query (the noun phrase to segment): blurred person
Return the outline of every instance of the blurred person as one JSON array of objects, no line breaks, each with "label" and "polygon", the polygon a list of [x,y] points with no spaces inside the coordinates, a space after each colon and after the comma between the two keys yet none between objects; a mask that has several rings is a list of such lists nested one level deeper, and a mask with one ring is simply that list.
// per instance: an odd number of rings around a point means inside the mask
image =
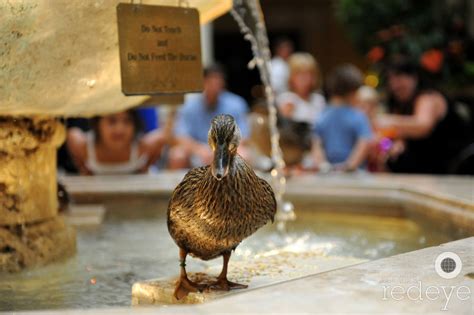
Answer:
[{"label": "blurred person", "polygon": [[380,106],[380,97],[376,89],[370,86],[364,85],[358,89],[356,96],[356,107],[363,112],[364,112],[369,119],[372,125],[375,123],[375,119]]},{"label": "blurred person", "polygon": [[271,70],[270,81],[276,95],[288,91],[288,83],[289,71],[287,62],[294,50],[293,43],[290,39],[286,38],[281,38],[276,41],[274,48],[274,56],[271,61]]},{"label": "blurred person", "polygon": [[363,82],[362,73],[353,65],[347,64],[338,67],[329,75],[327,82],[327,88],[329,96],[329,106],[317,121],[315,129],[317,138],[314,155],[321,170],[328,167],[328,162],[331,166],[331,169],[343,171],[354,171],[360,168],[364,168],[372,136],[372,132],[369,120],[363,112],[356,108],[357,100],[357,92]]},{"label": "blurred person", "polygon": [[188,96],[184,105],[178,112],[174,128],[175,140],[175,145],[169,149],[169,168],[174,169],[194,167],[209,164],[212,160],[213,154],[208,144],[208,132],[212,118],[220,114],[229,114],[233,116],[241,131],[242,139],[241,144],[238,149],[239,153],[246,159],[245,147],[246,141],[249,135],[249,131],[247,119],[248,105],[242,97],[225,90],[225,74],[222,68],[218,65],[214,65],[204,69],[204,88],[203,93]]},{"label": "blurred person", "polygon": [[150,132],[159,128],[159,121],[158,112],[156,108],[152,107],[145,107],[141,108],[137,108],[136,110],[141,121],[143,126],[143,132],[148,133],[146,132]]},{"label": "blurred person", "polygon": [[297,122],[303,122],[308,124],[313,127],[317,119],[323,110],[326,104],[324,97],[320,94],[316,92],[320,87],[320,73],[318,65],[316,61],[310,53],[295,53],[289,59],[289,65],[290,73],[288,81],[289,91],[283,93],[277,97],[277,105],[282,116]]},{"label": "blurred person", "polygon": [[141,132],[142,125],[136,110],[129,110],[124,112],[103,116],[93,118],[91,122],[92,131],[84,132],[78,128],[72,128],[68,130],[66,144],[74,163],[82,175],[130,174],[147,172],[150,166],[160,157],[161,151],[166,141],[165,136],[158,130],[143,134]]},{"label": "blurred person", "polygon": [[288,81],[289,91],[283,93],[278,96],[276,101],[279,112],[281,116],[279,119],[280,143],[286,165],[293,168],[303,168],[307,169],[313,167],[310,153],[312,145],[312,135],[311,131],[314,127],[315,122],[325,107],[325,100],[323,96],[316,92],[320,87],[320,74],[318,64],[311,54],[307,53],[295,53],[289,59],[289,65],[290,73]]},{"label": "blurred person", "polygon": [[[75,164],[67,147],[67,142],[65,141],[58,150],[57,155],[57,162],[58,172],[61,173],[78,174],[79,171]],[[90,119],[84,118],[68,118],[63,120],[66,130],[66,134],[69,134],[69,130],[73,129],[77,129],[87,133],[90,129]]]},{"label": "blurred person", "polygon": [[380,172],[385,170],[385,161],[388,149],[393,145],[393,141],[375,128],[375,123],[377,115],[381,106],[381,99],[376,89],[370,86],[364,85],[359,88],[356,95],[356,107],[363,112],[368,117],[371,127],[374,132],[374,136],[370,144],[367,160],[367,169],[372,172]]},{"label": "blurred person", "polygon": [[441,174],[449,172],[451,162],[472,139],[465,124],[455,111],[452,105],[444,95],[435,89],[424,87],[418,74],[418,70],[416,66],[404,60],[400,60],[389,65],[387,73],[388,114],[379,116],[375,122],[379,129],[388,131],[394,138],[403,140],[403,144],[390,150],[387,165],[389,169],[395,172],[412,173],[432,173]]}]

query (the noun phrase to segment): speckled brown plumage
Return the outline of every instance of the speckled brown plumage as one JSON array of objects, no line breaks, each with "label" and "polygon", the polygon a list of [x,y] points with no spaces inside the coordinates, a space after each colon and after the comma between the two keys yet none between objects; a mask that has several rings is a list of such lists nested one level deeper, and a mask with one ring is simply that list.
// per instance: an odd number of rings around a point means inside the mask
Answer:
[{"label": "speckled brown plumage", "polygon": [[[252,234],[269,221],[273,221],[276,210],[276,202],[272,188],[266,181],[258,177],[249,165],[236,152],[240,136],[240,132],[232,117],[228,115],[221,115],[214,118],[209,135],[209,143],[215,152],[215,161],[209,166],[195,168],[189,171],[173,193],[168,208],[168,227],[170,234],[180,248],[186,253],[204,260],[212,259],[222,255],[230,255],[231,251],[237,247],[241,241]],[[226,161],[222,162],[216,161],[218,156]],[[215,151],[224,150],[223,154]],[[225,270],[227,264],[225,260]]]},{"label": "speckled brown plumage", "polygon": [[190,171],[174,191],[168,210],[168,226],[171,235],[178,245],[193,256],[206,260],[214,258],[233,249],[244,239],[252,234],[258,229],[274,218],[276,204],[272,190],[269,184],[257,176],[241,157],[236,155],[229,171],[229,175],[218,181],[213,177],[209,166],[197,168]]}]

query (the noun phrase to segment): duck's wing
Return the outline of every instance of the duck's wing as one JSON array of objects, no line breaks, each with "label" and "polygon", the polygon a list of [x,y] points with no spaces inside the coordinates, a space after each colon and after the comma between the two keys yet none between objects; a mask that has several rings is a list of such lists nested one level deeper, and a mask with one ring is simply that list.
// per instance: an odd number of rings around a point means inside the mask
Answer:
[{"label": "duck's wing", "polygon": [[273,189],[267,181],[259,177],[258,177],[263,193],[261,194],[262,198],[262,209],[264,212],[267,218],[267,220],[264,224],[269,220],[271,220],[273,224],[277,208],[276,198],[275,197]]},{"label": "duck's wing", "polygon": [[[238,227],[232,235],[237,239],[243,240],[251,235],[270,221],[274,222],[277,206],[276,201],[272,187],[264,180],[255,175],[254,179],[251,184],[248,184],[248,189],[245,195],[246,211],[240,211],[234,215],[237,219],[237,222],[233,220],[232,225],[237,225]],[[227,233],[233,233],[233,229],[226,229]]]},{"label": "duck's wing", "polygon": [[191,208],[195,200],[195,194],[197,190],[198,185],[204,178],[209,166],[204,166],[191,169],[185,176],[175,189],[172,194],[168,207],[168,218],[171,211],[177,208]]}]

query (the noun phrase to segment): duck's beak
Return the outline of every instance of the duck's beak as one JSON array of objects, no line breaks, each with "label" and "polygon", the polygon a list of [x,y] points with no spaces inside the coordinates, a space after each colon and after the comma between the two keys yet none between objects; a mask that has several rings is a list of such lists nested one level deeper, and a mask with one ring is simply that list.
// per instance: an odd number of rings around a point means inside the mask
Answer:
[{"label": "duck's beak", "polygon": [[221,180],[223,178],[228,174],[230,157],[229,151],[226,144],[218,144],[214,153],[214,157],[213,161],[211,165],[211,170],[212,174],[217,180]]}]

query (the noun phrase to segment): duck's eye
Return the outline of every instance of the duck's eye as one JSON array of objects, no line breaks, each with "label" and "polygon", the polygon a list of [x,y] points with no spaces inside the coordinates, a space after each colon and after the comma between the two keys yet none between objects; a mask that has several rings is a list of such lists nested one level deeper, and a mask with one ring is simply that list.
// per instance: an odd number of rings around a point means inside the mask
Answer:
[{"label": "duck's eye", "polygon": [[214,141],[210,141],[210,143],[209,143],[211,147],[211,148],[214,152],[216,149],[216,143]]}]

